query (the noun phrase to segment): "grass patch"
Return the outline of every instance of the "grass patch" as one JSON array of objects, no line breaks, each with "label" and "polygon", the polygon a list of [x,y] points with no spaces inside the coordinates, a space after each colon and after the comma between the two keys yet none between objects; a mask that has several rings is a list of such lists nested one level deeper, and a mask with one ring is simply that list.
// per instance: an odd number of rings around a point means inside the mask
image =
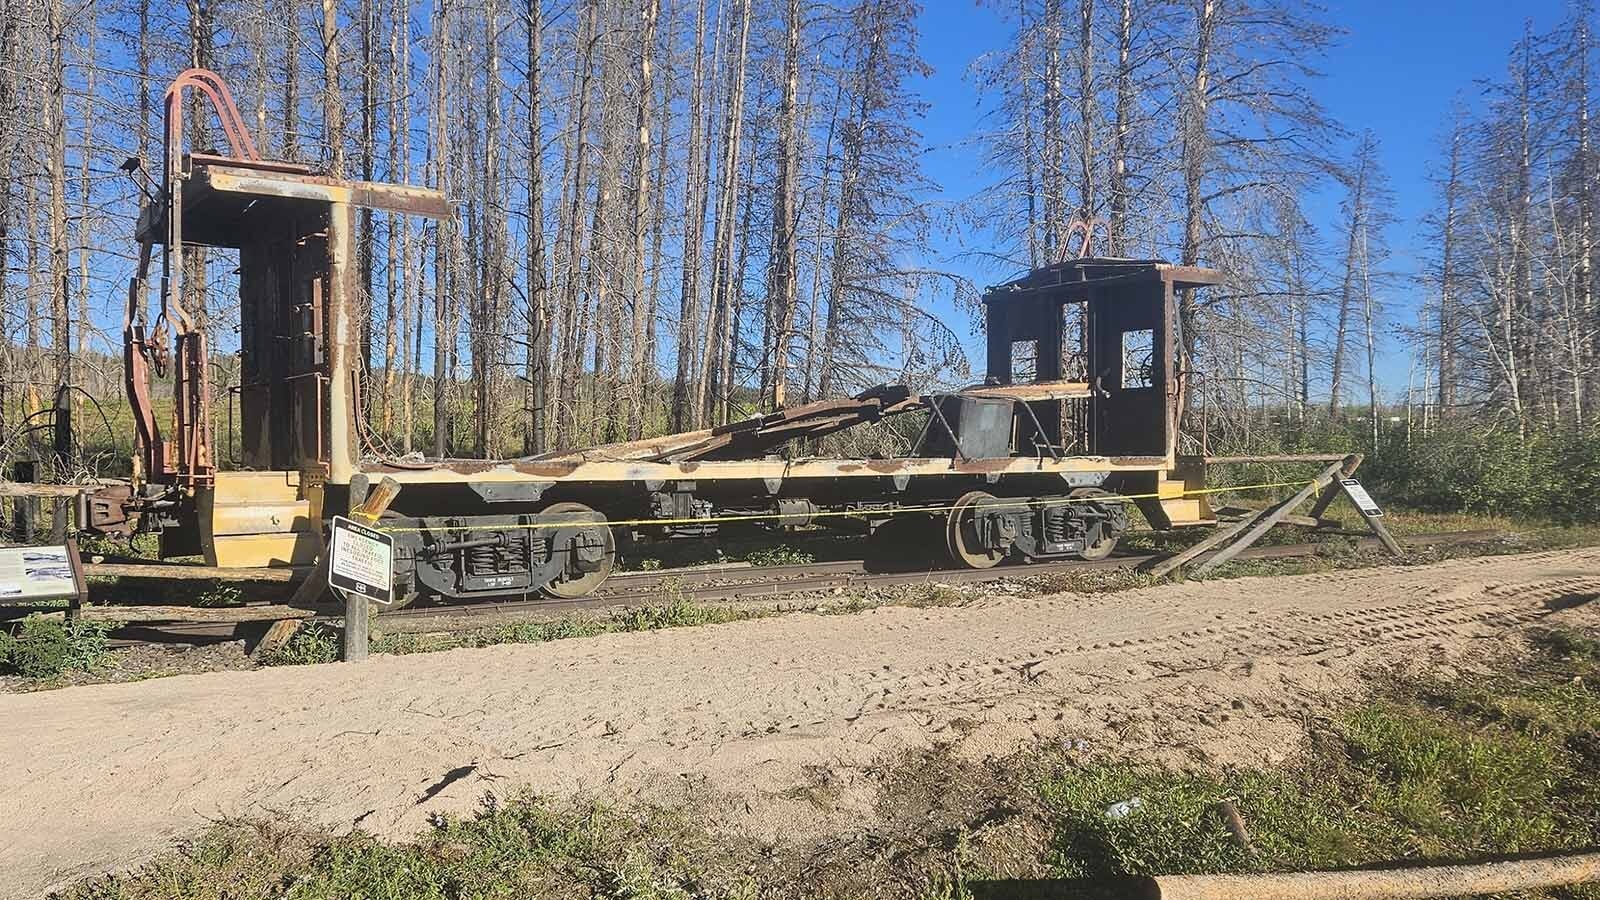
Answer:
[{"label": "grass patch", "polygon": [[25,677],[43,680],[58,677],[72,671],[89,672],[102,665],[109,656],[107,635],[115,623],[88,620],[81,616],[66,621],[34,612],[24,619],[15,634],[0,632],[0,670]]},{"label": "grass patch", "polygon": [[763,617],[771,614],[771,610],[696,603],[688,600],[671,584],[664,586],[665,597],[661,603],[617,609],[604,616],[577,615],[539,621],[507,623],[452,632],[410,633],[404,632],[375,632],[369,647],[376,653],[404,654],[507,644],[531,644],[612,633],[647,631],[725,623]]},{"label": "grass patch", "polygon": [[500,804],[487,800],[477,816],[442,821],[414,842],[390,845],[361,832],[338,836],[246,823],[223,824],[133,875],[92,880],[56,896],[64,900],[429,900],[436,898],[599,897],[656,900],[754,897],[748,878],[730,864],[732,849],[673,814],[653,809],[622,811],[599,805],[559,808],[531,795]]},{"label": "grass patch", "polygon": [[[1600,788],[1593,776],[1600,758],[1600,697],[1593,686],[1600,671],[1589,634],[1552,631],[1538,643],[1543,648],[1515,675],[1408,687],[1338,717],[1330,731],[1317,736],[1312,754],[1280,770],[1188,773],[1109,760],[1071,767],[1045,780],[1041,791],[1059,824],[1050,866],[1061,877],[1318,869],[1393,861],[1476,859],[1494,855],[1585,848],[1600,840]],[[1248,849],[1237,842],[1214,807],[1225,799],[1237,805],[1253,840]],[[1106,814],[1111,805],[1137,797],[1140,806],[1123,818]],[[1559,896],[1600,897],[1600,887],[1568,889]]]}]

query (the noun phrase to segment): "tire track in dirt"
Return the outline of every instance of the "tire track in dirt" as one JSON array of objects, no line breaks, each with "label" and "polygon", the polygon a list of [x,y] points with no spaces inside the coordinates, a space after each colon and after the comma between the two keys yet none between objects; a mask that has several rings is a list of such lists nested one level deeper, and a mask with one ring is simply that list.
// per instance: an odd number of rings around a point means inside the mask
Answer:
[{"label": "tire track in dirt", "polygon": [[1496,649],[1521,629],[1548,616],[1596,616],[1581,598],[1600,593],[1600,550],[1587,549],[1411,567],[1167,585],[1106,596],[988,597],[957,608],[886,607],[848,616],[793,615],[726,625],[370,660],[362,665],[218,673],[0,697],[7,728],[0,735],[0,790],[15,812],[0,823],[0,855],[12,877],[0,896],[30,896],[45,884],[133,861],[217,817],[282,814],[340,828],[355,823],[388,837],[410,836],[434,814],[469,812],[485,792],[507,793],[524,785],[550,792],[592,791],[665,800],[724,798],[729,821],[770,837],[814,833],[871,814],[871,796],[836,791],[831,816],[786,795],[812,772],[827,771],[838,785],[888,754],[941,742],[980,758],[1043,738],[1077,737],[1100,747],[1186,761],[1268,762],[1295,747],[1307,718],[1321,717],[1360,689],[1359,672],[1372,664],[1445,663]]}]

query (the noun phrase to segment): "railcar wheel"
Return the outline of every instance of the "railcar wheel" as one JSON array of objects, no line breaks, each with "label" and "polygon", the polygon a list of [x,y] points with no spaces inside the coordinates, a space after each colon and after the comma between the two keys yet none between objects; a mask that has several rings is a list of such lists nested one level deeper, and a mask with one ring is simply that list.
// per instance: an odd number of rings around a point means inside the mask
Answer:
[{"label": "railcar wheel", "polygon": [[[1096,561],[1105,559],[1113,552],[1119,542],[1120,534],[1113,533],[1108,536],[1103,536],[1100,540],[1086,546],[1077,555],[1082,559],[1088,561]],[[1084,498],[1113,496],[1108,492],[1099,488],[1087,487],[1074,489],[1069,495],[1070,499],[1081,501]]]},{"label": "railcar wheel", "polygon": [[[590,529],[597,530],[602,546],[602,555],[598,566],[592,571],[576,575],[562,575],[543,587],[542,592],[555,599],[576,599],[586,596],[596,590],[609,576],[613,570],[616,556],[615,538],[610,527],[601,522],[584,528],[582,533],[592,533]],[[581,503],[568,501],[554,504],[540,512],[546,514],[577,513],[594,514],[595,510]]]},{"label": "railcar wheel", "polygon": [[983,491],[971,491],[958,499],[947,514],[946,525],[946,545],[950,558],[959,565],[973,569],[987,569],[998,565],[1006,555],[1005,550],[992,550],[984,546],[977,532],[977,510],[983,504],[997,500],[995,496]]}]

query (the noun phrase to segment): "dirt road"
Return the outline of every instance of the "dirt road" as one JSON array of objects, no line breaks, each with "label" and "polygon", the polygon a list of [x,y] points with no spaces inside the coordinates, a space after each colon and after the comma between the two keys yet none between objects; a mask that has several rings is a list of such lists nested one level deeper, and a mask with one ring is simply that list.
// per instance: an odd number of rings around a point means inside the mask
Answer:
[{"label": "dirt road", "polygon": [[[958,608],[883,608],[850,616],[793,615],[718,626],[375,659],[367,663],[218,673],[0,697],[0,794],[9,815],[0,818],[0,896],[33,897],[44,887],[132,863],[221,817],[283,815],[400,838],[415,834],[433,814],[470,812],[485,795],[519,789],[718,801],[734,823],[770,834],[804,834],[831,827],[812,804],[784,797],[823,766],[848,786],[850,772],[897,751],[943,742],[978,758],[1038,738],[1079,737],[1108,752],[1147,751],[1170,758],[1266,763],[1294,751],[1301,719],[1360,689],[1356,673],[1376,663],[1460,664],[1535,622],[1599,616],[1600,548],[1392,568],[1168,586],[1112,595],[982,599]],[[843,790],[832,814],[838,822],[870,814],[870,798]]]}]

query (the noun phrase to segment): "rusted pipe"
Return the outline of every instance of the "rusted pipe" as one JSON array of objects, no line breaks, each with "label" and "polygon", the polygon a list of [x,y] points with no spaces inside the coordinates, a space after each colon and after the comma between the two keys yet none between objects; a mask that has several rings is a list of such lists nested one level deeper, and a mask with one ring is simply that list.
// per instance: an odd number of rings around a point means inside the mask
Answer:
[{"label": "rusted pipe", "polygon": [[1477,864],[1248,875],[1184,875],[1141,877],[980,881],[970,884],[972,896],[981,900],[1066,900],[1293,900],[1401,900],[1450,896],[1468,896],[1540,889],[1600,881],[1600,852],[1583,853]]},{"label": "rusted pipe", "polygon": [[1470,865],[1429,866],[1412,868],[1247,875],[1200,875],[1166,876],[1155,878],[1161,900],[1362,900],[1385,898],[1421,898],[1513,892],[1600,881],[1600,852]]}]

